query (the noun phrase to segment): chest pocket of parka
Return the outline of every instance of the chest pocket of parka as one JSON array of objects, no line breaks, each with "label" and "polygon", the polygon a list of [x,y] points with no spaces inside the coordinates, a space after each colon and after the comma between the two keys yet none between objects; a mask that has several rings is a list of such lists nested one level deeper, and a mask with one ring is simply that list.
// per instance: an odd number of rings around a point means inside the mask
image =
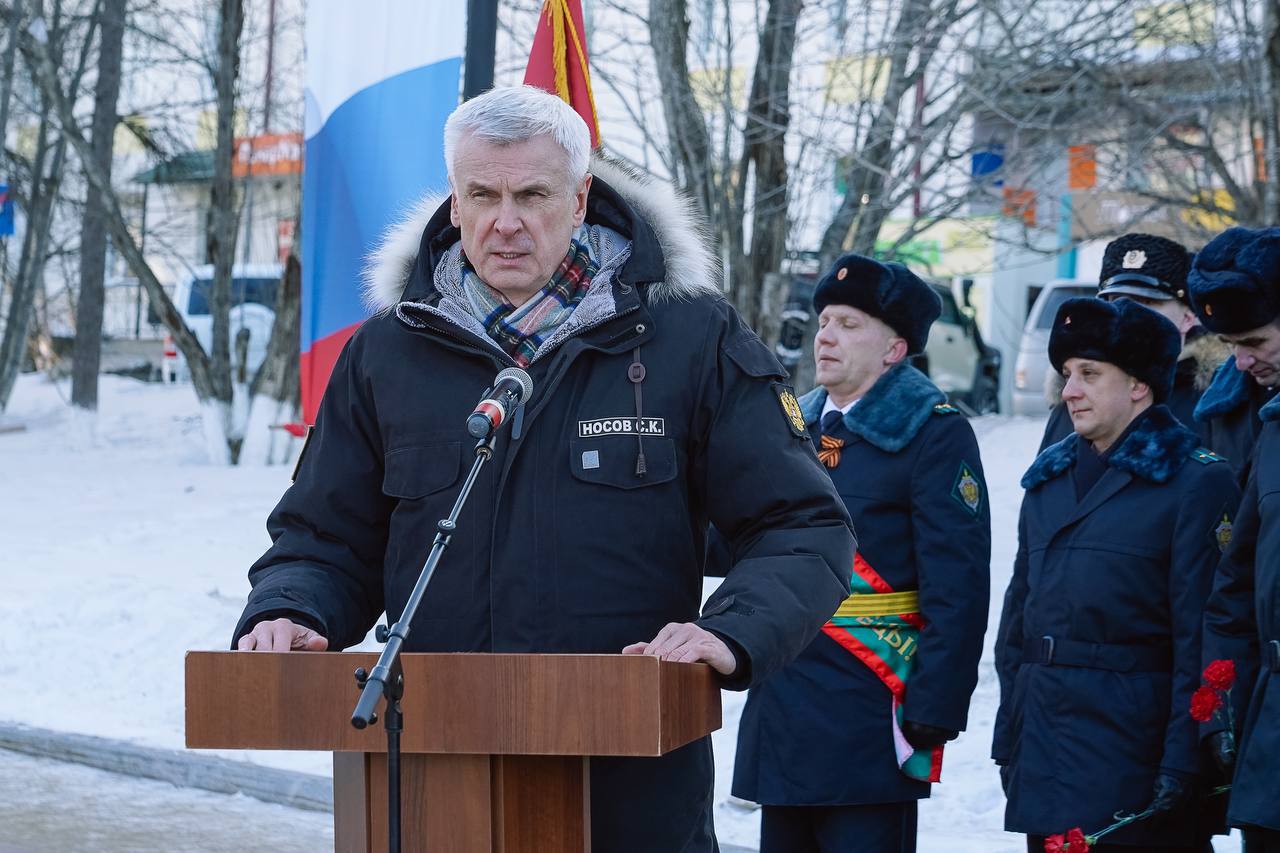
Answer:
[{"label": "chest pocket of parka", "polygon": [[420,499],[450,486],[457,480],[460,463],[461,442],[449,442],[437,444],[410,447],[389,451],[384,458],[384,478],[382,488],[383,494],[402,499]]},{"label": "chest pocket of parka", "polygon": [[593,439],[579,439],[569,441],[571,471],[574,477],[583,482],[625,489],[633,489],[669,482],[677,476],[677,462],[673,439],[650,437],[643,438],[647,470],[643,477],[636,474],[636,463],[639,449],[636,437],[619,435]]}]

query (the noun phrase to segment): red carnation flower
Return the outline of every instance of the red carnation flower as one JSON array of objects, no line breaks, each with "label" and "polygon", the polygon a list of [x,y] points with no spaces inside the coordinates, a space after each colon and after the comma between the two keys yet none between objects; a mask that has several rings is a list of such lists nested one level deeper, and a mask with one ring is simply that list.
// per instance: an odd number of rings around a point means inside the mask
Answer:
[{"label": "red carnation flower", "polygon": [[1045,853],[1064,853],[1065,849],[1065,837],[1062,833],[1046,837],[1044,848]]},{"label": "red carnation flower", "polygon": [[1231,689],[1235,679],[1235,669],[1233,660],[1215,660],[1206,667],[1202,675],[1203,683],[1216,690],[1225,691]]},{"label": "red carnation flower", "polygon": [[1084,853],[1091,848],[1084,833],[1079,827],[1070,829],[1066,835],[1066,841],[1069,849],[1069,853]]},{"label": "red carnation flower", "polygon": [[1208,722],[1222,705],[1222,700],[1215,689],[1209,686],[1202,686],[1196,690],[1192,697],[1190,707],[1190,713],[1193,719],[1200,723]]}]

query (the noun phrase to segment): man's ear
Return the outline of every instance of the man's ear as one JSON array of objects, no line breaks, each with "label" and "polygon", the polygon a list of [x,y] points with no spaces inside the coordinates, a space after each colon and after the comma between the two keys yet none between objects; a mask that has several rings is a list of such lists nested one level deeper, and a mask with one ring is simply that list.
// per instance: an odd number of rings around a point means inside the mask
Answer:
[{"label": "man's ear", "polygon": [[574,223],[575,227],[581,226],[584,222],[586,213],[590,187],[593,179],[593,177],[589,172],[584,178],[582,183],[575,193]]},{"label": "man's ear", "polygon": [[904,360],[908,353],[908,345],[904,338],[897,337],[893,337],[884,358],[884,363],[886,367],[892,366]]},{"label": "man's ear", "polygon": [[1136,403],[1141,401],[1150,394],[1154,404],[1154,395],[1151,387],[1147,384],[1135,378],[1130,377],[1131,382],[1130,397],[1132,402]]},{"label": "man's ear", "polygon": [[450,218],[451,224],[455,227],[460,227],[461,222],[456,191],[451,191],[450,198]]}]

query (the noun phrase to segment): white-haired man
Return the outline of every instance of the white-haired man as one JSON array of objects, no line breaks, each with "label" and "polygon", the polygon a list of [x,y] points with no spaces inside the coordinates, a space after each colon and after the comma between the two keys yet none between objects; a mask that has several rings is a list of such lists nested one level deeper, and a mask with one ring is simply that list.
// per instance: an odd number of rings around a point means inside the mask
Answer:
[{"label": "white-haired man", "polygon": [[[534,88],[495,88],[457,109],[445,128],[452,193],[447,203],[429,204],[389,234],[369,276],[369,298],[380,312],[354,335],[336,366],[297,479],[268,520],[275,545],[249,570],[254,589],[233,638],[240,649],[318,649],[356,644],[384,609],[393,620],[400,615],[440,519],[447,514],[472,454],[463,422],[497,370],[519,364],[531,374],[536,389],[475,486],[451,548],[435,574],[406,646],[411,651],[631,653],[710,663],[729,688],[746,689],[802,651],[847,592],[854,545],[848,517],[818,461],[782,367],[716,291],[712,262],[693,215],[669,190],[599,162],[589,165],[587,126],[565,103]],[[611,851],[715,851],[711,812],[713,762],[706,738],[658,759],[597,759],[590,766],[593,849]],[[699,615],[705,534],[713,521],[738,559],[729,576]]]}]

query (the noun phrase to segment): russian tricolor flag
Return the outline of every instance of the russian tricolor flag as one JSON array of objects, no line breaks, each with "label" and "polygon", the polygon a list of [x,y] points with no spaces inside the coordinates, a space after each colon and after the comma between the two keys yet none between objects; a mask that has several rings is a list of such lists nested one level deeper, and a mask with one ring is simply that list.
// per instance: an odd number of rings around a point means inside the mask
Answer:
[{"label": "russian tricolor flag", "polygon": [[429,3],[418,0],[368,0],[364,2],[315,2],[308,4],[306,27],[307,70],[302,235],[302,300],[301,383],[303,418],[313,424],[323,391],[342,346],[367,315],[360,299],[360,274],[366,255],[375,247],[384,229],[425,192],[445,189],[447,180],[443,151],[443,123],[459,102],[460,78],[466,29],[465,3]]}]

